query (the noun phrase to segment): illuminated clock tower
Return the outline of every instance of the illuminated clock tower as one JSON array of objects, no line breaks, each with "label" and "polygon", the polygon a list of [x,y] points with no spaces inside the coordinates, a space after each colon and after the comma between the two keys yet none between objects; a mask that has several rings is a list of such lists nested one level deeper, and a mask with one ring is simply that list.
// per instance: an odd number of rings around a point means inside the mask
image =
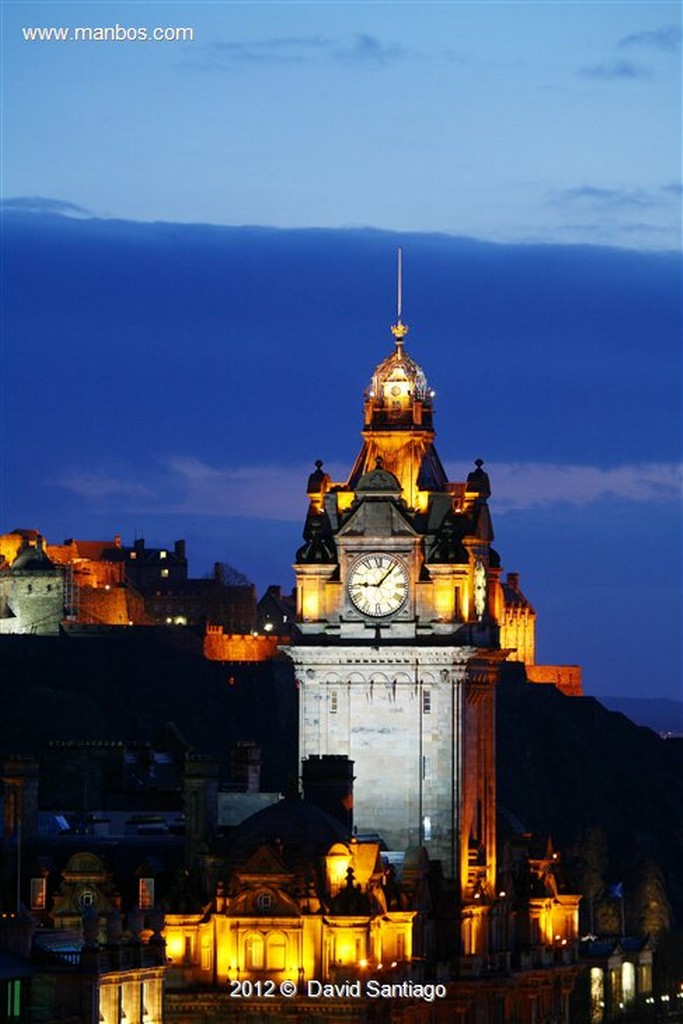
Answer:
[{"label": "illuminated clock tower", "polygon": [[[483,907],[495,884],[495,812],[494,691],[502,659],[497,622],[502,601],[499,561],[491,546],[493,535],[487,502],[491,486],[480,459],[463,483],[449,481],[434,446],[433,395],[423,372],[405,350],[406,327],[398,317],[391,354],[376,367],[365,394],[363,445],[346,483],[333,483],[319,461],[308,482],[309,507],[302,546],[296,556],[298,639],[288,648],[300,688],[300,755],[347,755],[355,763],[354,822],[359,832],[378,832],[393,851],[424,845],[432,859],[441,860],[445,874],[458,881],[463,903]],[[478,952],[474,928],[468,952]]]}]

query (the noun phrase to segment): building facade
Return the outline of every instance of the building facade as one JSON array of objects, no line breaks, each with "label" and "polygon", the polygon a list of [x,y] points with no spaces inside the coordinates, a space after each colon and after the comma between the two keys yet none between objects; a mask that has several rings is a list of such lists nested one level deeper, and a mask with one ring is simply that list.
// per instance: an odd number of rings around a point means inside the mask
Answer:
[{"label": "building facade", "polygon": [[509,656],[534,663],[535,612],[520,590],[516,573],[503,582],[488,503],[492,488],[480,458],[464,482],[450,482],[434,446],[434,394],[424,373],[405,350],[406,326],[399,321],[393,328],[394,350],[376,367],[365,394],[362,448],[346,482],[334,484],[319,461],[307,484],[309,503],[303,543],[296,556],[298,638],[285,648],[294,663],[300,694],[300,758],[316,755],[347,756],[355,765],[354,821],[359,834],[377,832],[393,852],[422,846],[456,887],[461,919],[459,946],[464,955],[485,955],[490,946],[491,906],[496,897],[495,690],[502,662]]}]

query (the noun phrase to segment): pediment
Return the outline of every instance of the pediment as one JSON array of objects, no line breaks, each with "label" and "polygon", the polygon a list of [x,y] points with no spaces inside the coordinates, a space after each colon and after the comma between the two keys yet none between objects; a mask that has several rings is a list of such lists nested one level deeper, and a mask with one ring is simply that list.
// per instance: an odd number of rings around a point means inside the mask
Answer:
[{"label": "pediment", "polygon": [[418,536],[408,517],[396,500],[388,499],[367,498],[360,500],[356,506],[352,508],[348,517],[338,531],[337,538],[356,536],[383,537],[408,536],[413,537]]},{"label": "pediment", "polygon": [[271,846],[264,844],[255,851],[244,864],[240,865],[236,872],[239,878],[252,878],[267,877],[288,878],[292,875],[283,861]]},{"label": "pediment", "polygon": [[285,917],[289,918],[301,916],[301,909],[296,901],[289,893],[275,886],[256,886],[240,891],[230,900],[227,912],[229,916],[250,917],[254,918],[263,917]]}]

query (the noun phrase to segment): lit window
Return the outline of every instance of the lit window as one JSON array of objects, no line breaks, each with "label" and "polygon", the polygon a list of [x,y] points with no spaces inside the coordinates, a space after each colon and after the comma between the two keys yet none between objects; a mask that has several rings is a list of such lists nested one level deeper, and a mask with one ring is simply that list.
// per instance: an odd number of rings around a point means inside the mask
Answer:
[{"label": "lit window", "polygon": [[160,550],[159,554],[159,558],[162,559],[166,559],[167,555],[167,551],[165,550]]},{"label": "lit window", "polygon": [[150,909],[154,907],[155,903],[155,885],[154,878],[144,877],[140,877],[138,885],[138,904],[140,909]]},{"label": "lit window", "polygon": [[625,1004],[631,1003],[635,1000],[636,994],[636,988],[635,967],[633,963],[626,961],[622,965],[622,996]]},{"label": "lit window", "polygon": [[286,937],[283,933],[275,933],[268,936],[266,950],[267,969],[272,970],[284,970],[286,966],[286,954],[287,950]]},{"label": "lit window", "polygon": [[164,568],[160,570],[160,573],[161,577],[165,578],[169,576],[169,572],[168,568]]},{"label": "lit window", "polygon": [[338,696],[337,691],[331,691],[330,695],[329,710],[330,714],[337,714],[338,710]]},{"label": "lit window", "polygon": [[423,821],[423,836],[425,841],[431,840],[431,816],[424,816]]},{"label": "lit window", "polygon": [[264,944],[263,939],[260,935],[251,933],[245,938],[244,955],[245,967],[247,970],[254,969],[262,969],[264,965]]},{"label": "lit window", "polygon": [[590,985],[591,1001],[590,1016],[591,1024],[602,1024],[604,1013],[604,1000],[605,996],[604,975],[602,969],[594,967],[590,971]]},{"label": "lit window", "polygon": [[432,706],[432,699],[431,690],[425,688],[422,693],[422,706],[423,714],[427,715],[431,714]]},{"label": "lit window", "polygon": [[31,897],[31,910],[44,910],[46,905],[46,879],[41,877],[39,878],[32,878],[30,887]]},{"label": "lit window", "polygon": [[136,551],[133,551],[129,552],[129,557],[131,560],[135,560],[137,556],[137,552]]}]

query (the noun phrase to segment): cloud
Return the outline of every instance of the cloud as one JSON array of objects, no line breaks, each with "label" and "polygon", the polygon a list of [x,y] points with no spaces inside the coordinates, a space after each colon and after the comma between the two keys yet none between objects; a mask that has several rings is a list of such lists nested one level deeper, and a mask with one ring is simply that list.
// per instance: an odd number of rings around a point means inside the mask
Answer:
[{"label": "cloud", "polygon": [[[262,465],[239,467],[213,467],[195,457],[175,457],[168,461],[168,467],[175,478],[175,486],[180,488],[182,495],[171,511],[196,515],[202,514],[288,521],[303,521],[307,507],[305,490],[308,477],[313,470],[312,465]],[[325,464],[325,470],[335,479],[345,479],[346,471],[342,466]]]},{"label": "cloud", "polygon": [[335,58],[344,64],[367,67],[372,66],[383,66],[393,61],[403,59],[406,53],[403,48],[395,45],[391,46],[385,46],[374,36],[368,34],[360,33],[355,36],[350,44],[343,44],[335,47],[334,54]]},{"label": "cloud", "polygon": [[493,493],[490,505],[499,512],[547,506],[559,503],[582,506],[600,501],[619,500],[638,503],[680,501],[683,491],[683,466],[669,463],[654,463],[628,464],[605,469],[588,465],[532,463],[503,463],[488,465]]},{"label": "cloud", "polygon": [[45,213],[55,213],[67,216],[89,217],[93,215],[91,211],[76,204],[67,201],[39,196],[21,196],[2,200],[0,204],[4,209],[14,209],[28,212]]},{"label": "cloud", "polygon": [[650,78],[652,73],[650,69],[627,60],[621,59],[614,59],[599,64],[581,67],[577,73],[581,76],[604,80],[615,79],[623,79],[632,80]]},{"label": "cloud", "polygon": [[[313,467],[309,464],[230,466],[213,466],[194,456],[178,456],[168,459],[152,487],[101,472],[72,472],[60,478],[58,484],[91,501],[122,499],[129,510],[191,516],[232,517],[303,523],[307,508],[306,484]],[[683,466],[664,462],[629,464],[604,469],[590,465],[519,462],[488,464],[493,494],[491,504],[494,511],[503,514],[508,511],[551,506],[560,503],[581,507],[600,501],[667,502],[680,500],[683,489]],[[333,462],[323,466],[334,481],[345,480],[348,467]],[[457,481],[461,468],[452,463],[451,476]],[[144,472],[146,481],[155,475]]]},{"label": "cloud", "polygon": [[606,207],[616,208],[635,207],[641,208],[659,206],[668,201],[672,191],[672,186],[664,186],[652,189],[636,188],[612,188],[584,185],[552,193],[548,201],[552,205],[568,203],[585,202]]},{"label": "cloud", "polygon": [[321,36],[312,36],[308,37],[285,37],[245,42],[215,42],[206,48],[206,52],[220,63],[302,63],[317,57],[322,52],[329,51],[333,45],[331,40]]},{"label": "cloud", "polygon": [[376,36],[365,33],[358,33],[349,37],[338,39],[317,35],[272,38],[245,42],[215,42],[204,49],[204,57],[199,66],[217,68],[225,68],[233,64],[301,64],[316,63],[322,60],[333,60],[346,66],[363,67],[380,67],[406,56],[406,52],[401,46],[384,44]]},{"label": "cloud", "polygon": [[72,470],[53,481],[57,486],[70,491],[82,497],[96,502],[102,499],[108,499],[114,497],[123,498],[147,499],[153,497],[153,491],[148,487],[134,480],[127,480],[114,477],[102,471],[85,472],[78,470]]},{"label": "cloud", "polygon": [[681,46],[682,32],[680,26],[672,25],[655,30],[631,34],[619,40],[617,46],[621,48],[634,46],[660,50],[666,52],[678,52]]}]

